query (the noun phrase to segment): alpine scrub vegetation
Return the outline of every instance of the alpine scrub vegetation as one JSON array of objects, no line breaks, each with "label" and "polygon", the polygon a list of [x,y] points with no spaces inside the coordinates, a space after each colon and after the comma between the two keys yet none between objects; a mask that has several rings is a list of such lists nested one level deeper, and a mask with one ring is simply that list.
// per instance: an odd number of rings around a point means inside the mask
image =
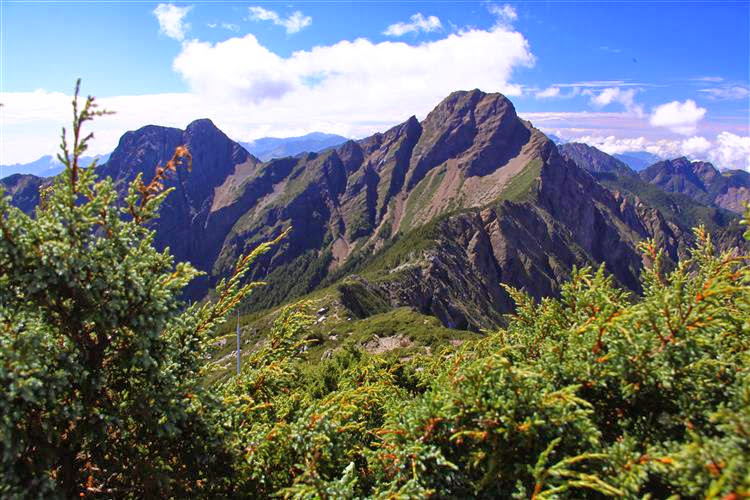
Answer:
[{"label": "alpine scrub vegetation", "polygon": [[182,288],[198,274],[192,267],[152,248],[153,232],[147,228],[169,191],[163,184],[171,171],[190,166],[189,152],[181,148],[148,184],[138,177],[120,202],[110,179],[97,180],[93,167],[81,170],[76,163],[89,137],[82,138],[79,126],[99,113],[90,97],[80,112],[74,106],[73,150],[63,141],[64,174],[57,179],[32,219],[0,200],[0,409],[1,497],[101,497],[370,498],[480,497],[489,498],[746,498],[750,493],[750,272],[747,256],[717,252],[704,229],[695,229],[697,244],[689,256],[667,271],[660,250],[651,241],[643,244],[642,296],[620,290],[602,268],[575,270],[559,297],[536,302],[522,290],[508,289],[517,306],[506,327],[481,339],[406,358],[380,357],[347,345],[317,364],[306,358],[309,320],[300,304],[283,310],[259,347],[246,355],[240,375],[212,384],[205,358],[215,332],[233,308],[259,285],[242,281],[254,260],[276,242],[265,243],[238,261],[233,274],[216,288],[215,301],[187,306],[178,299]]},{"label": "alpine scrub vegetation", "polygon": [[98,494],[108,497],[150,497],[207,495],[223,486],[221,478],[229,476],[232,455],[226,447],[223,417],[212,391],[203,386],[200,376],[210,333],[257,284],[241,282],[256,257],[270,248],[266,243],[238,261],[232,276],[218,286],[218,301],[188,307],[178,299],[184,286],[200,273],[186,263],[174,263],[169,251],[158,252],[151,246],[154,234],[147,226],[170,191],[163,184],[167,176],[178,168],[190,168],[190,153],[179,147],[171,161],[156,168],[154,180],[146,183],[138,176],[120,204],[111,179],[97,180],[94,165],[82,169],[78,162],[92,136],[82,134],[83,124],[104,113],[89,96],[79,109],[78,83],[73,101],[72,145],[63,130],[60,159],[66,169],[44,194],[33,218],[25,215],[0,198],[0,415],[0,450],[2,474],[0,497],[73,497]]},{"label": "alpine scrub vegetation", "polygon": [[[636,298],[616,287],[603,268],[576,270],[559,297],[537,303],[522,291],[510,289],[518,307],[507,328],[461,347],[405,360],[387,359],[345,350],[316,366],[288,363],[284,369],[284,386],[275,385],[282,379],[263,375],[272,365],[259,358],[242,376],[224,387],[233,398],[245,398],[245,403],[228,408],[243,429],[232,437],[246,453],[240,463],[245,491],[299,498],[421,498],[425,497],[554,498],[746,498],[750,491],[750,273],[746,258],[729,253],[717,255],[707,233],[697,228],[697,247],[669,273],[662,269],[662,254],[650,243],[643,244],[644,256],[650,263],[643,275],[644,296]],[[275,341],[287,359],[298,351]]]}]

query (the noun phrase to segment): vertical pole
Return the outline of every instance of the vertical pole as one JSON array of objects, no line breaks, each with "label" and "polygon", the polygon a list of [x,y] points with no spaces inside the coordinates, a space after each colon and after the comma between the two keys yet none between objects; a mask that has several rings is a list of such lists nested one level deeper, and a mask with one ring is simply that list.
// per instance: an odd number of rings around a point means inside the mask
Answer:
[{"label": "vertical pole", "polygon": [[238,376],[240,373],[240,357],[241,343],[240,332],[239,311],[238,307],[237,314],[237,319],[236,332],[237,340],[236,363],[236,370]]}]

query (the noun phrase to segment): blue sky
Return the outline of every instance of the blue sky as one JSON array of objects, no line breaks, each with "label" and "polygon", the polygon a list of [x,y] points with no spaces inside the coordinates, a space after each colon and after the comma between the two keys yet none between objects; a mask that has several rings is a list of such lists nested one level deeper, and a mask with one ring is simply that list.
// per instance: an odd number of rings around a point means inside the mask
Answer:
[{"label": "blue sky", "polygon": [[750,168],[750,8],[748,2],[517,2],[195,2],[164,4],[145,2],[14,2],[2,1],[2,59],[0,63],[0,163],[26,162],[54,151],[60,126],[66,122],[70,90],[76,77],[83,77],[84,91],[96,94],[104,105],[118,112],[96,124],[95,152],[109,152],[123,132],[151,123],[183,127],[195,118],[208,117],[233,138],[247,140],[267,135],[294,135],[320,130],[359,138],[417,115],[420,119],[451,90],[474,88],[503,92],[511,98],[519,114],[547,132],[597,145],[606,151],[647,150],[666,157],[681,154],[714,161],[719,167]]}]

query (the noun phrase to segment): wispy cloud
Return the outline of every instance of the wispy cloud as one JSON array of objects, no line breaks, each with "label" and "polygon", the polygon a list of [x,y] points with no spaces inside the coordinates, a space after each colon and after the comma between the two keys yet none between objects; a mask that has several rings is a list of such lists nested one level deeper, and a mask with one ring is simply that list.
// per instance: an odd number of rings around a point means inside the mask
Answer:
[{"label": "wispy cloud", "polygon": [[641,105],[634,102],[634,95],[645,87],[652,87],[656,85],[624,80],[593,80],[561,83],[554,83],[543,89],[535,87],[525,87],[526,94],[533,94],[538,99],[545,99],[558,98],[563,99],[575,97],[581,95],[589,96],[591,104],[598,109],[613,103],[619,103],[624,105],[627,111],[638,115],[642,115],[643,110]]},{"label": "wispy cloud", "polygon": [[621,49],[617,48],[615,48],[604,45],[599,47],[600,50],[611,53],[621,53],[622,51]]},{"label": "wispy cloud", "polygon": [[437,31],[442,29],[442,24],[439,18],[435,16],[424,17],[421,13],[416,13],[410,17],[409,22],[399,22],[391,25],[382,33],[388,36],[401,36],[408,33],[429,32]]},{"label": "wispy cloud", "polygon": [[690,81],[705,82],[721,82],[724,80],[722,77],[714,76],[704,76],[700,77],[691,78]]},{"label": "wispy cloud", "polygon": [[239,25],[231,23],[221,22],[223,23],[207,23],[208,27],[213,29],[218,28],[224,29],[230,31],[236,32],[240,29]]},{"label": "wispy cloud", "polygon": [[580,87],[563,87],[556,85],[552,85],[544,89],[534,88],[525,88],[527,94],[533,93],[535,98],[540,99],[569,99],[581,95],[582,91]]},{"label": "wispy cloud", "polygon": [[172,4],[160,4],[154,9],[153,13],[156,17],[159,23],[161,33],[169,37],[179,41],[184,40],[185,34],[191,26],[183,20],[192,8],[192,6],[183,7],[179,7]]},{"label": "wispy cloud", "polygon": [[491,4],[493,3],[487,5],[488,11],[496,17],[496,26],[508,26],[518,19],[518,15],[516,9],[512,6],[508,4]]},{"label": "wispy cloud", "polygon": [[559,97],[560,93],[560,87],[552,86],[543,90],[535,92],[535,98],[541,99]]},{"label": "wispy cloud", "polygon": [[312,17],[304,15],[301,11],[295,11],[285,18],[280,16],[277,12],[258,6],[251,6],[249,9],[251,20],[260,21],[270,21],[275,25],[284,27],[288,34],[293,34],[298,32],[302,29],[312,24]]},{"label": "wispy cloud", "polygon": [[747,99],[750,95],[750,89],[744,85],[725,85],[723,86],[699,89],[699,92],[706,94],[709,98],[717,100],[732,100]]},{"label": "wispy cloud", "polygon": [[556,83],[552,86],[561,87],[597,88],[606,87],[648,87],[656,85],[646,83],[627,81],[629,80],[593,80],[589,81],[583,81],[568,83]]}]

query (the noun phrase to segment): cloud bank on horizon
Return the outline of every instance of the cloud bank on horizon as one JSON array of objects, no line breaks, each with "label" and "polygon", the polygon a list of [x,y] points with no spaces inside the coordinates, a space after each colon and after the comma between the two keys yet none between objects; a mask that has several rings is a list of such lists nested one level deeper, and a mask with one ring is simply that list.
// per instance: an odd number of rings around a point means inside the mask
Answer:
[{"label": "cloud bank on horizon", "polygon": [[[416,12],[407,19],[381,27],[384,41],[374,41],[364,37],[332,42],[284,54],[261,42],[254,33],[238,34],[215,42],[191,37],[190,16],[197,7],[160,4],[151,12],[158,22],[158,33],[179,42],[179,52],[172,61],[172,68],[188,86],[187,92],[107,97],[99,99],[101,105],[118,113],[98,120],[93,154],[111,152],[123,132],[151,123],[182,128],[196,118],[209,117],[227,134],[240,141],[266,136],[291,136],[319,130],[351,137],[363,137],[401,122],[413,114],[422,119],[440,100],[454,90],[478,88],[487,92],[502,92],[509,97],[559,103],[574,98],[584,98],[590,109],[578,111],[526,112],[519,106],[519,114],[541,129],[569,140],[586,142],[609,153],[645,150],[663,157],[685,155],[714,162],[718,167],[750,169],[750,137],[743,122],[732,127],[711,120],[709,111],[688,97],[648,107],[638,99],[650,88],[648,84],[624,80],[564,82],[540,88],[519,84],[514,77],[518,72],[544,63],[533,53],[526,35],[513,26],[519,13],[509,4],[484,5],[493,22],[489,28],[470,26],[459,28],[429,13]],[[3,104],[2,163],[29,161],[54,151],[60,125],[68,120],[70,95],[38,89],[33,92],[5,92],[0,95]],[[246,8],[246,20],[256,23],[269,22],[288,36],[298,36],[303,29],[312,29],[313,19],[299,10],[282,13],[255,5]],[[715,100],[748,98],[747,87],[714,77],[699,92]],[[429,33],[430,40],[414,40]]]}]

